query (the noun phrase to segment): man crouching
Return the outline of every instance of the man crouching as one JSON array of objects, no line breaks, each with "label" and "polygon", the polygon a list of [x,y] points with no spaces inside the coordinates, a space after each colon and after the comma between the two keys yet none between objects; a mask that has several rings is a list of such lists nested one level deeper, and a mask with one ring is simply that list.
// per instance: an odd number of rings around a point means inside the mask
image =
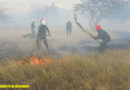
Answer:
[{"label": "man crouching", "polygon": [[96,39],[101,39],[102,41],[100,44],[99,50],[101,51],[101,52],[105,50],[106,46],[108,43],[109,41],[110,43],[111,38],[108,33],[104,30],[102,29],[100,25],[97,25],[96,28],[97,33],[98,31],[98,36],[93,38]]}]

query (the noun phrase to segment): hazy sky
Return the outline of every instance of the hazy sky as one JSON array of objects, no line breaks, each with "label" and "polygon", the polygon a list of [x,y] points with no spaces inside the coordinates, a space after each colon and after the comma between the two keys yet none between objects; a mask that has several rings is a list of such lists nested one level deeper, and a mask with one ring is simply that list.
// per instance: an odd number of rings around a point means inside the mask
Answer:
[{"label": "hazy sky", "polygon": [[[32,6],[38,7],[40,5],[46,6],[48,5],[52,5],[50,4],[55,3],[55,5],[61,8],[72,10],[74,6],[74,4],[76,4],[80,3],[81,0],[0,0],[0,8],[3,7],[6,9],[8,14],[11,15],[16,18],[16,17],[18,18],[24,16],[22,15],[27,15],[27,12],[28,14],[30,10],[31,12]],[[130,20],[128,20],[124,25],[124,22],[122,28],[130,29],[129,28],[129,24]],[[116,28],[119,27],[119,26],[118,22]],[[111,22],[110,25],[111,27]],[[127,0],[129,1],[130,1],[130,0]],[[115,23],[114,25],[116,25]],[[120,27],[121,29],[121,26]]]},{"label": "hazy sky", "polygon": [[81,1],[79,0],[0,0],[0,1],[2,4],[2,6],[8,10],[7,12],[11,14],[20,14],[28,12],[31,8],[33,6],[38,5],[36,6],[41,5],[52,5],[50,4],[55,3],[56,6],[67,9],[73,9],[73,5],[78,3]]}]

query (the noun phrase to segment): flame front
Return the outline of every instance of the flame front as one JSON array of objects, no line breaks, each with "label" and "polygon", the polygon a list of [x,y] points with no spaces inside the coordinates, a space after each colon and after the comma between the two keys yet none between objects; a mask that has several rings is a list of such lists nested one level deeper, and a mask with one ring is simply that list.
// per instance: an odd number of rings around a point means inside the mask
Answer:
[{"label": "flame front", "polygon": [[[46,65],[54,62],[50,59],[49,58],[41,59],[37,58],[39,57],[33,56],[29,58],[29,64],[32,65],[43,65],[41,66]],[[22,61],[17,62],[20,64],[25,64],[28,62]],[[24,62],[25,63],[23,63],[23,62]]]},{"label": "flame front", "polygon": [[53,62],[52,61],[52,60],[48,59],[50,58],[43,59],[45,60],[39,59],[37,58],[39,57],[32,57],[28,60],[30,60],[30,65],[36,65],[34,64],[45,65]]}]

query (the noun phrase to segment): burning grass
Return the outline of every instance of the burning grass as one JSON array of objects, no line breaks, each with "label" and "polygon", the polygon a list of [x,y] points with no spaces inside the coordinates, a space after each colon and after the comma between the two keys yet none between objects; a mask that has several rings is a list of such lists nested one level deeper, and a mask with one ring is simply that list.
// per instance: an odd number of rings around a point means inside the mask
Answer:
[{"label": "burning grass", "polygon": [[55,61],[48,58],[44,58],[46,59],[38,58],[37,56],[33,56],[29,58],[28,61],[26,60],[27,61],[23,60],[18,61],[18,64],[22,64],[21,65],[25,64],[34,65],[38,65],[45,66],[46,65],[54,62]]},{"label": "burning grass", "polygon": [[[28,63],[24,62],[27,64],[17,64],[17,62],[13,62],[11,63],[7,66],[1,66],[0,69],[0,84],[27,84],[31,85],[30,90],[130,90],[130,55],[129,57],[130,52],[129,50],[125,51],[127,50],[122,51],[118,50],[120,51],[108,51],[104,53],[100,54],[96,56],[88,56],[79,55],[69,56],[64,56],[55,60],[51,58],[50,60],[49,58],[49,62],[44,59],[33,57],[27,59]],[[46,65],[42,65],[38,63],[41,62],[46,62],[47,64]],[[31,61],[36,62],[32,64],[31,65]],[[52,62],[54,63],[50,63],[50,61]]]}]

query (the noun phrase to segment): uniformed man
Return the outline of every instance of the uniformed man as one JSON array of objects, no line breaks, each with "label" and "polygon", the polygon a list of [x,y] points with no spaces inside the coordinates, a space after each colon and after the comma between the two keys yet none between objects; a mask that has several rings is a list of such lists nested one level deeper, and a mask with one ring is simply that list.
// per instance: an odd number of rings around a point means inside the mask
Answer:
[{"label": "uniformed man", "polygon": [[68,20],[66,24],[66,31],[67,29],[66,33],[67,31],[67,36],[71,36],[72,28],[72,24],[70,20]]},{"label": "uniformed man", "polygon": [[35,25],[35,21],[33,20],[31,24],[31,28],[32,34],[33,36],[35,34],[35,30],[36,26]]},{"label": "uniformed man", "polygon": [[101,39],[102,41],[100,44],[99,50],[102,51],[104,51],[106,47],[106,46],[108,43],[109,41],[110,43],[111,38],[107,32],[101,28],[101,25],[97,25],[96,28],[97,33],[98,31],[98,36],[93,38],[96,39]]},{"label": "uniformed man", "polygon": [[43,43],[44,43],[46,48],[47,48],[48,51],[49,49],[49,47],[47,41],[47,36],[46,38],[48,32],[49,37],[51,35],[49,30],[46,24],[46,19],[45,21],[42,17],[42,19],[40,19],[40,24],[38,28],[38,33],[36,41],[37,47],[39,51],[40,49],[40,42],[43,41]]}]

